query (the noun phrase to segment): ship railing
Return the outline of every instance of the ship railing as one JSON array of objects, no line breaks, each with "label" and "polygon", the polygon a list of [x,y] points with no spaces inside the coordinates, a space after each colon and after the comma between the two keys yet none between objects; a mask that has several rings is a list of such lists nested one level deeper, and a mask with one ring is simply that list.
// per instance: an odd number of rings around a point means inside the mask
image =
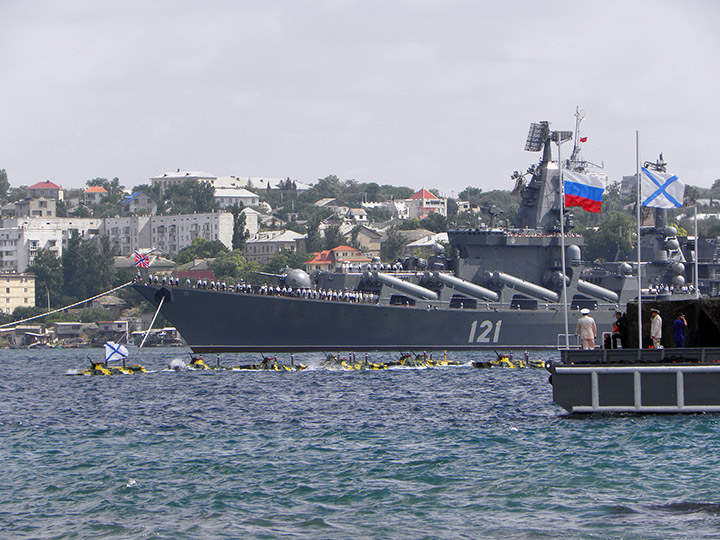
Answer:
[{"label": "ship railing", "polygon": [[[580,349],[579,337],[574,334],[567,334],[561,333],[557,335],[557,350],[574,349]],[[569,345],[566,347],[566,343]]]}]

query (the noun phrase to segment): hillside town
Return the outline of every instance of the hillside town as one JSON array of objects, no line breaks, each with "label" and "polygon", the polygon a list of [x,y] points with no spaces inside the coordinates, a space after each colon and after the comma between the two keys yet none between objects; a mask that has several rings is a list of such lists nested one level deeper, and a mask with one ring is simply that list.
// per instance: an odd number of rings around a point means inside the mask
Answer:
[{"label": "hillside town", "polygon": [[[380,196],[371,197],[365,189],[359,197],[320,196],[334,192],[331,187],[348,187],[333,176],[321,180],[315,185],[286,179],[225,176],[217,176],[200,171],[176,171],[149,178],[149,183],[128,190],[116,180],[88,180],[86,189],[65,189],[50,180],[12,189],[4,171],[0,171],[6,191],[0,230],[0,274],[6,285],[1,310],[5,316],[37,306],[48,309],[53,295],[45,283],[36,288],[38,254],[62,260],[72,239],[101,244],[111,251],[114,271],[134,271],[136,254],[148,254],[149,272],[189,279],[218,279],[211,266],[219,251],[241,254],[249,270],[239,279],[255,283],[263,276],[253,273],[264,270],[278,271],[279,264],[305,268],[307,272],[382,260],[393,260],[405,254],[419,253],[436,243],[447,241],[448,200],[435,191],[383,186],[391,192],[384,199],[377,183],[368,187]],[[127,340],[143,321],[133,323],[113,321],[104,323],[56,322],[53,336],[68,345],[86,340],[88,332]],[[41,325],[2,330],[9,344],[25,345],[52,339],[35,340],[47,330]],[[93,304],[119,316],[124,302],[106,297]],[[195,254],[186,262],[183,255],[200,245],[213,246],[209,253]],[[154,336],[160,343],[172,343],[177,337],[167,331]]]},{"label": "hillside town", "polygon": [[[447,229],[508,225],[519,203],[511,191],[498,190],[486,192],[469,186],[455,197],[444,197],[435,189],[414,189],[326,177],[313,184],[285,178],[218,176],[206,172],[177,170],[149,178],[147,183],[128,189],[116,179],[88,179],[86,189],[66,189],[49,180],[18,188],[11,187],[6,171],[0,169],[0,191],[4,190],[0,234],[0,277],[5,283],[1,311],[5,321],[14,321],[102,293],[135,275],[138,256],[144,257],[150,273],[180,280],[262,284],[285,268],[301,268],[309,273],[356,268],[368,263],[392,264],[404,257],[430,256],[434,245],[448,245]],[[0,328],[0,342],[12,346],[59,344],[69,346],[99,342],[109,337],[130,342],[146,324],[137,298],[130,294],[107,295],[60,313],[57,322]],[[632,240],[628,223],[632,200],[632,176],[608,186],[602,218],[580,216],[578,226],[586,237],[586,255],[608,260],[630,251]],[[704,232],[716,237],[720,231],[717,210],[720,187],[717,181],[710,190],[689,187],[687,196],[704,209]],[[154,331],[151,342],[170,344],[181,342],[171,327]],[[79,249],[91,250],[84,258],[112,268],[83,268]],[[95,309],[94,320],[86,322],[88,309]],[[104,279],[85,279],[82,272]],[[677,214],[679,224],[688,216]]]}]

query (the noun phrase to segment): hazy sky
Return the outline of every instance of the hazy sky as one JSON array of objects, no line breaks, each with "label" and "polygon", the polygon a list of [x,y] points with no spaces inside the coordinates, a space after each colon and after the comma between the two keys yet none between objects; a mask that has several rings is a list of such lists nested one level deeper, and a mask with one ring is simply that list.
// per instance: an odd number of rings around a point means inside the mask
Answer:
[{"label": "hazy sky", "polygon": [[585,158],[604,164],[611,181],[635,172],[635,132],[639,129],[641,160],[654,160],[661,151],[671,170],[689,184],[709,187],[720,175],[718,152],[720,69],[720,3],[716,0],[489,1],[453,0],[199,1],[0,0],[0,168],[6,168],[12,187],[49,179],[67,188],[82,187],[89,178],[117,176],[126,187],[148,182],[149,177],[173,170],[201,170],[217,175],[290,178],[311,183],[330,174],[359,181],[436,188],[450,197],[469,185],[489,189],[511,189],[510,173],[535,163],[539,155],[523,151],[529,123],[549,119],[554,129],[573,130],[576,105],[584,110]]}]

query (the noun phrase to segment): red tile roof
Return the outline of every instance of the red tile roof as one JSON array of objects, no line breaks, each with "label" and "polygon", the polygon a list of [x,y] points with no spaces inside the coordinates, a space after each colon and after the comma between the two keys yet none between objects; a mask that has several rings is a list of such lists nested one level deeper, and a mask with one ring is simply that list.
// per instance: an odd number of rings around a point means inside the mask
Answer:
[{"label": "red tile roof", "polygon": [[63,188],[49,181],[45,181],[43,182],[39,182],[29,187],[28,189],[61,189]]},{"label": "red tile roof", "polygon": [[107,193],[107,191],[101,186],[92,186],[85,190],[85,193]]},{"label": "red tile roof", "polygon": [[438,198],[430,192],[423,188],[424,189],[422,189],[411,196],[410,199],[430,199],[437,200]]},{"label": "red tile roof", "polygon": [[331,263],[332,261],[330,257],[330,250],[326,250],[313,254],[313,258],[303,264],[312,264]]}]

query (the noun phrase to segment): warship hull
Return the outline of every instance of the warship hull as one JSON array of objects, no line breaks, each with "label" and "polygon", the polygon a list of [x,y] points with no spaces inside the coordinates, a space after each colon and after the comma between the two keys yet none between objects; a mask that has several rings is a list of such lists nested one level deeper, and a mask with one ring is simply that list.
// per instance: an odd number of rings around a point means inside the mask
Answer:
[{"label": "warship hull", "polygon": [[[260,295],[136,283],[134,289],[156,307],[164,297],[161,312],[177,329],[195,353],[252,352],[463,350],[503,348],[557,348],[560,334],[565,334],[564,313],[558,307],[534,311],[502,309],[445,309],[423,306],[395,306]],[[611,329],[614,318],[614,305],[593,313],[599,329]],[[571,314],[569,321],[570,334],[574,333],[576,316]]]}]

